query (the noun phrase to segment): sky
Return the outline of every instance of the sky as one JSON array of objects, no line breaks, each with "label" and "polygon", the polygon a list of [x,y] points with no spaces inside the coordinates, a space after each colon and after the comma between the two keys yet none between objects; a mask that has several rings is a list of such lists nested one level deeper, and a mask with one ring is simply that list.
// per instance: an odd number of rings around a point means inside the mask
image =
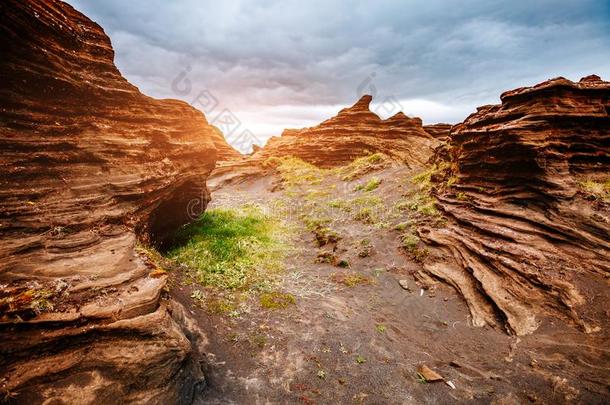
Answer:
[{"label": "sky", "polygon": [[230,0],[216,1],[194,0],[67,0],[76,8],[101,25],[112,40],[116,64],[124,76],[144,93],[157,98],[177,98],[187,101],[204,112],[208,120],[221,128],[230,142],[236,144],[246,135],[261,145],[269,136],[280,135],[284,128],[300,128],[314,125],[334,115],[342,108],[354,104],[362,94],[373,94],[373,108],[383,119],[401,110],[409,116],[419,116],[426,123],[459,123],[481,105],[498,103],[501,92],[561,76],[575,81],[593,72],[610,81],[610,0],[513,0],[509,1],[461,0],[343,1],[331,0]]}]

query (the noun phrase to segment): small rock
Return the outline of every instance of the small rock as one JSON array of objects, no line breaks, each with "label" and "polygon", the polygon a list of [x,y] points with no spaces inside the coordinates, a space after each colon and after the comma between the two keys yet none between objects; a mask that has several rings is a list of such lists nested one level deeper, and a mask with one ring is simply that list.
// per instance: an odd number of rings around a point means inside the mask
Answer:
[{"label": "small rock", "polygon": [[428,382],[433,382],[442,381],[443,377],[442,376],[425,365],[420,365],[417,370],[420,375]]},{"label": "small rock", "polygon": [[402,280],[399,280],[399,284],[403,289],[407,291],[411,291],[411,290],[408,284],[408,280],[404,279],[400,279]]}]

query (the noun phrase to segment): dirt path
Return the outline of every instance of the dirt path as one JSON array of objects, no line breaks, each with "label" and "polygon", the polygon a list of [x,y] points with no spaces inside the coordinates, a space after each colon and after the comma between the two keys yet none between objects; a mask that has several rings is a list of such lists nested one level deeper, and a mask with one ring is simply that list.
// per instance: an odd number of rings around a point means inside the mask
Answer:
[{"label": "dirt path", "polygon": [[[332,176],[312,185],[294,188],[280,188],[278,175],[270,175],[215,190],[211,207],[234,207],[254,202],[272,211],[274,200],[288,201],[299,209],[279,213],[293,228],[295,249],[285,261],[285,269],[278,289],[296,296],[296,304],[283,309],[262,309],[255,300],[247,301],[238,316],[212,314],[194,303],[190,297],[196,286],[176,280],[172,294],[187,305],[208,336],[208,388],[198,404],[253,404],[276,403],[332,404],[361,403],[369,404],[450,403],[564,403],[568,402],[603,403],[607,394],[608,360],[610,353],[597,338],[545,321],[536,335],[522,338],[512,337],[500,330],[470,326],[468,308],[455,291],[439,283],[430,288],[418,284],[413,275],[419,264],[404,248],[403,232],[393,228],[402,218],[391,210],[412,185],[407,181],[414,173],[405,168],[387,168],[347,182]],[[342,208],[341,200],[354,204],[355,199],[374,196],[383,202],[373,211],[372,218],[362,218],[356,211],[337,213],[328,226],[341,240],[319,247],[314,232],[304,224],[328,214],[317,209],[322,205]],[[424,383],[418,378],[417,369],[424,363],[454,384],[455,390],[444,382]],[[367,183],[379,179],[379,185],[372,191],[355,190],[355,185]],[[408,289],[401,287],[398,280],[407,280]],[[591,375],[582,372],[591,369]]]}]

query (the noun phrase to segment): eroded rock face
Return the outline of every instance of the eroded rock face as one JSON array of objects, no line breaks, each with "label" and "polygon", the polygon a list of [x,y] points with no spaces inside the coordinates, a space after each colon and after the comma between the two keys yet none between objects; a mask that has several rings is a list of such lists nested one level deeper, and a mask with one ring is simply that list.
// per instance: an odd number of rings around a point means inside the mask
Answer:
[{"label": "eroded rock face", "polygon": [[608,185],[610,180],[610,84],[593,75],[575,83],[560,77],[529,88],[521,88],[501,94],[502,104],[483,107],[452,129],[447,160],[437,162],[445,169],[436,178],[438,204],[449,221],[446,227],[439,229],[423,229],[420,236],[432,246],[432,253],[425,264],[426,273],[455,286],[468,302],[474,325],[503,325],[514,334],[533,333],[548,314],[578,324],[587,333],[607,328],[607,315],[602,312],[609,302],[608,279],[610,268],[610,211],[608,201],[586,188],[587,184]]},{"label": "eroded rock face", "polygon": [[195,332],[188,332],[180,307],[160,297],[167,277],[136,248],[137,240],[161,244],[174,229],[205,209],[209,196],[205,181],[215,164],[214,131],[200,112],[177,100],[155,100],[142,94],[123,78],[113,63],[114,52],[103,29],[65,3],[56,0],[36,1],[7,0],[0,3],[1,86],[0,91],[0,184],[0,392],[26,404],[54,400],[76,403],[150,402],[161,403],[187,402],[203,380],[197,360]]},{"label": "eroded rock face", "polygon": [[216,149],[217,163],[219,162],[237,160],[243,158],[243,155],[229,144],[226,140],[221,130],[215,126],[212,126],[213,132],[212,140]]},{"label": "eroded rock face", "polygon": [[437,139],[444,138],[449,136],[452,125],[444,123],[438,123],[434,124],[426,125],[423,127],[425,131]]},{"label": "eroded rock face", "polygon": [[294,156],[321,167],[333,167],[348,163],[359,157],[377,152],[382,152],[408,165],[420,165],[428,160],[437,141],[423,129],[421,120],[417,118],[410,118],[400,112],[384,121],[369,109],[369,105],[372,100],[371,96],[365,95],[353,106],[342,110],[335,116],[314,127],[299,130],[293,129],[286,129],[280,137],[271,138],[263,148],[254,154],[255,158],[263,159],[273,156]]}]

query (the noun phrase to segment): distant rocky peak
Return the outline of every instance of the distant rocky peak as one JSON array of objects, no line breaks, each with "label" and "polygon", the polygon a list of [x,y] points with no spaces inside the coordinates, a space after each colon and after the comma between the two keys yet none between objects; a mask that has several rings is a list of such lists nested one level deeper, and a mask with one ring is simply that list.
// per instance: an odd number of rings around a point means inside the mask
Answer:
[{"label": "distant rocky peak", "polygon": [[371,104],[373,98],[372,96],[367,94],[368,95],[364,95],[351,107],[347,108],[347,110],[358,111],[369,111],[370,109],[370,102]]}]

